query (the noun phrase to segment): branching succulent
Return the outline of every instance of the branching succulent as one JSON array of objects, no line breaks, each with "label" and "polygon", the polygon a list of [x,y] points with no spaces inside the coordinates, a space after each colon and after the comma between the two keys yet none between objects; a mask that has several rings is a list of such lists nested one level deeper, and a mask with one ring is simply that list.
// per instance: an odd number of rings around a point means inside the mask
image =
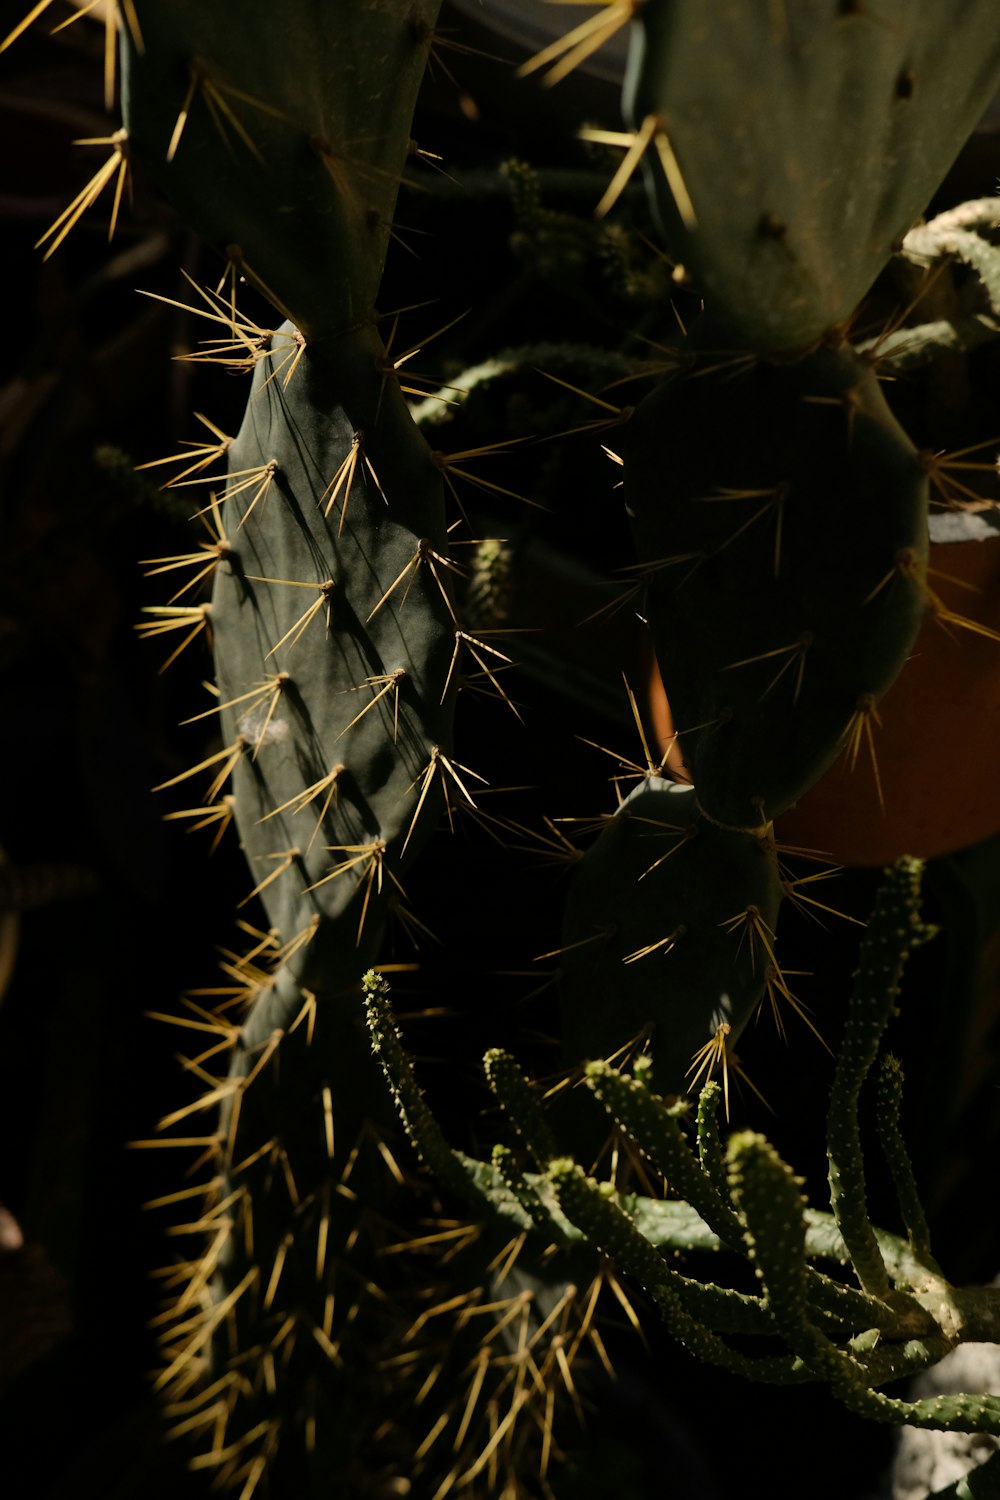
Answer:
[{"label": "branching succulent", "polygon": [[[839,756],[871,747],[879,708],[928,616],[962,627],[928,582],[929,498],[940,467],[912,442],[884,396],[880,378],[994,336],[1000,311],[996,212],[981,202],[913,228],[1000,77],[1000,40],[989,0],[754,5],[617,0],[550,54],[560,75],[620,23],[633,27],[620,133],[588,131],[592,144],[627,148],[599,208],[610,213],[641,160],[667,249],[640,276],[607,228],[593,258],[635,298],[693,282],[705,304],[690,326],[644,359],[600,346],[527,345],[457,374],[447,399],[467,409],[544,362],[559,397],[591,403],[577,428],[613,446],[634,543],[630,580],[610,606],[631,606],[648,630],[670,697],[677,737],[659,760],[650,753],[584,853],[550,822],[541,835],[513,817],[490,825],[574,864],[561,941],[561,1059],[672,1197],[627,1193],[585,1171],[600,1112],[547,1114],[510,1053],[490,1051],[486,1079],[516,1135],[485,1162],[451,1147],[415,1082],[378,969],[390,910],[408,919],[412,867],[442,816],[476,808],[479,785],[453,724],[457,692],[477,673],[494,689],[508,660],[490,634],[507,620],[513,558],[500,537],[450,536],[449,503],[477,460],[514,439],[444,452],[392,320],[375,309],[408,162],[417,92],[436,39],[437,0],[296,0],[229,13],[205,0],[123,0],[120,10],[122,128],[99,175],[44,238],[53,249],[104,188],[114,185],[113,222],[135,158],[219,258],[219,280],[190,303],[212,332],[197,356],[251,376],[245,418],[232,439],[209,420],[168,483],[197,488],[209,541],[146,566],[186,581],[140,628],[179,652],[198,637],[211,641],[221,746],[163,788],[205,777],[202,803],[167,815],[237,832],[265,918],[247,954],[228,954],[223,991],[188,995],[176,1022],[206,1042],[186,1063],[205,1091],[160,1123],[185,1130],[209,1176],[173,1196],[199,1205],[183,1229],[207,1247],[169,1270],[160,1376],[175,1434],[200,1440],[194,1463],[238,1495],[393,1494],[404,1480],[429,1495],[553,1493],[558,1406],[579,1406],[584,1351],[605,1360],[594,1313],[601,1290],[636,1281],[692,1355],[758,1381],[821,1381],[852,1410],[878,1420],[1000,1434],[1000,1401],[971,1396],[908,1402],[880,1390],[967,1340],[1000,1338],[998,1294],[950,1286],[935,1263],[898,1125],[899,1067],[885,1063],[878,1121],[909,1238],[871,1227],[856,1105],[893,1005],[906,952],[928,934],[918,915],[919,863],[903,860],[889,875],[867,934],[837,1065],[828,1122],[831,1210],[806,1209],[795,1175],[760,1134],[719,1134],[732,1047],[762,1003],[799,1009],[776,953],[779,909],[796,890],[773,826]],[[956,316],[854,336],[855,308],[894,255],[912,265],[964,264],[980,299]],[[360,1020],[363,993],[373,1046],[410,1137],[444,1194],[467,1204],[468,1221],[444,1223],[434,1193],[393,1155],[393,1111]],[[751,1264],[758,1293],[682,1275],[663,1252],[721,1248]],[[512,164],[505,175],[528,237],[540,224],[530,170]],[[239,310],[244,286],[275,309],[265,328]],[[617,387],[638,375],[652,388],[632,407]],[[816,1263],[850,1261],[856,1286]],[[517,501],[514,488],[485,479],[485,493]],[[609,386],[585,391],[585,359]],[[572,240],[578,262],[594,241],[582,229]],[[684,1128],[699,1087],[694,1145]]]},{"label": "branching succulent", "polygon": [[[583,1241],[643,1288],[676,1338],[695,1356],[750,1379],[775,1384],[823,1380],[843,1403],[874,1420],[1000,1435],[1000,1398],[971,1394],[910,1401],[885,1395],[878,1387],[934,1364],[959,1342],[994,1341],[1000,1324],[1000,1292],[995,1287],[955,1288],[932,1257],[927,1226],[898,1122],[902,1077],[898,1060],[886,1056],[878,1083],[878,1133],[893,1176],[907,1238],[874,1229],[869,1217],[857,1103],[896,1005],[905,957],[934,933],[919,916],[921,865],[907,858],[888,871],[862,945],[831,1093],[827,1126],[830,1209],[807,1209],[796,1176],[765,1138],[753,1131],[735,1131],[724,1145],[718,1131],[722,1086],[711,1080],[700,1092],[693,1143],[687,1135],[691,1103],[654,1092],[655,1058],[646,1052],[629,1075],[603,1060],[586,1064],[584,1082],[617,1130],[668,1185],[671,1198],[649,1198],[621,1191],[561,1152],[530,1086],[509,1054],[487,1053],[487,1079],[518,1139],[516,1153],[501,1145],[490,1162],[473,1160],[450,1148],[424,1100],[395,1028],[384,977],[370,971],[364,983],[371,1036],[410,1137],[428,1167],[450,1190],[558,1250]],[[670,1252],[712,1248],[748,1259],[760,1284],[757,1296],[723,1284],[690,1279],[671,1264]],[[746,1336],[771,1339],[775,1353],[747,1352]],[[852,1282],[819,1268],[823,1261],[852,1270]]]}]

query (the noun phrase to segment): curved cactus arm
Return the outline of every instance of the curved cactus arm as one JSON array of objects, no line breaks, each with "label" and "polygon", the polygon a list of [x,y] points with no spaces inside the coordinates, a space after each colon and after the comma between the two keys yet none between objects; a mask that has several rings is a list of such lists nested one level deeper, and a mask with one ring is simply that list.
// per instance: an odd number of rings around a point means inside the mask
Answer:
[{"label": "curved cactus arm", "polygon": [[[366,979],[366,1004],[377,1050],[412,1141],[441,1182],[485,1213],[524,1232],[539,1231],[560,1246],[587,1245],[608,1255],[652,1295],[669,1326],[692,1352],[752,1379],[770,1381],[828,1380],[849,1405],[866,1401],[868,1388],[918,1372],[939,1360],[958,1338],[991,1337],[997,1327],[1000,1298],[992,1289],[975,1288],[953,1291],[914,1257],[912,1247],[880,1231],[876,1237],[896,1280],[905,1283],[923,1277],[923,1295],[918,1301],[888,1304],[823,1275],[807,1261],[816,1256],[844,1260],[847,1248],[834,1217],[805,1209],[791,1173],[765,1140],[749,1133],[733,1137],[728,1150],[728,1191],[739,1206],[741,1236],[765,1283],[765,1300],[722,1286],[687,1278],[663,1260],[662,1250],[719,1250],[724,1244],[689,1203],[622,1195],[588,1178],[574,1163],[554,1157],[545,1174],[523,1172],[508,1147],[497,1146],[491,1163],[480,1162],[448,1147],[419,1090],[390,1015],[384,978],[373,974]],[[717,1337],[721,1334],[782,1335],[794,1356],[749,1359]],[[938,1405],[913,1407],[919,1423],[962,1425],[969,1405],[946,1409]],[[521,1109],[527,1081],[504,1054],[502,1092],[511,1108]],[[881,1420],[911,1420],[892,1404],[877,1406]],[[949,1331],[941,1332],[934,1316],[946,1308]],[[972,1418],[989,1426],[992,1414]]]},{"label": "curved cactus arm", "polygon": [[732,1135],[726,1152],[730,1187],[741,1214],[747,1251],[763,1290],[764,1297],[779,1332],[791,1347],[808,1362],[812,1355],[812,1337],[803,1335],[803,1330],[811,1330],[807,1286],[806,1232],[802,1197],[794,1175],[765,1138],[748,1130]]},{"label": "curved cactus arm", "polygon": [[789,1356],[750,1358],[733,1349],[688,1311],[684,1304],[683,1278],[664,1261],[618,1202],[573,1161],[560,1157],[549,1163],[548,1176],[564,1213],[591,1241],[614,1261],[621,1271],[637,1280],[654,1300],[671,1333],[696,1357],[752,1379],[778,1384],[797,1383],[810,1377],[804,1363]]},{"label": "curved cactus arm", "polygon": [[522,1173],[508,1147],[495,1146],[492,1162],[483,1162],[450,1147],[419,1086],[392,1013],[387,980],[375,971],[368,971],[362,982],[366,1016],[373,1051],[382,1069],[407,1135],[427,1168],[444,1187],[482,1214],[513,1224],[518,1231],[538,1230],[559,1244],[582,1239],[562,1214],[544,1176]]},{"label": "curved cactus arm", "polygon": [[412,1144],[429,1169],[446,1188],[479,1209],[497,1208],[497,1201],[485,1192],[473,1174],[467,1170],[462,1157],[450,1147],[418,1084],[391,1011],[388,985],[383,975],[369,970],[362,980],[366,1017],[373,1051],[383,1070],[399,1114]]},{"label": "curved cactus arm", "polygon": [[[807,1292],[811,1313],[823,1326],[838,1330],[864,1328],[892,1329],[899,1325],[899,1311],[882,1301],[826,1275],[810,1262],[819,1258],[843,1263],[847,1258],[846,1248],[832,1215],[806,1209]],[[634,1196],[619,1199],[647,1242],[659,1248],[686,1251],[716,1251],[734,1243],[730,1238],[723,1240],[687,1201],[661,1201]],[[917,1271],[907,1245],[895,1237],[878,1230],[878,1242],[897,1280],[909,1280]],[[725,1188],[727,1200],[731,1189],[726,1179]],[[720,1157],[723,1171],[726,1162]],[[738,1232],[742,1242],[742,1225]]]},{"label": "curved cactus arm", "polygon": [[[833,1335],[843,1341],[846,1329],[857,1326],[856,1318],[874,1315],[871,1334],[876,1345],[880,1329],[892,1328],[898,1320],[893,1310],[883,1304],[872,1305],[830,1279],[818,1277],[807,1261],[807,1241],[804,1205],[790,1170],[764,1138],[746,1131],[733,1136],[726,1151],[730,1188],[742,1214],[747,1249],[765,1289],[765,1301],[782,1336],[801,1357],[808,1360],[808,1340],[802,1340],[801,1328],[815,1326],[820,1337]],[[914,1341],[914,1347],[905,1353],[881,1351],[877,1362],[872,1354],[867,1367],[880,1370],[879,1379],[895,1378],[895,1372],[905,1373],[923,1367],[940,1356]]]},{"label": "curved cactus arm", "polygon": [[685,1314],[715,1334],[739,1334],[774,1337],[775,1331],[765,1304],[758,1296],[710,1283],[704,1283],[677,1273],[677,1278],[672,1284]]},{"label": "curved cactus arm", "polygon": [[888,1272],[867,1212],[864,1165],[858,1121],[858,1097],[896,1003],[903,968],[911,948],[933,936],[933,929],[922,923],[919,914],[922,862],[904,857],[885,874],[862,946],[830,1097],[827,1131],[831,1207],[862,1288],[873,1295],[884,1299],[890,1289]]},{"label": "curved cactus arm", "polygon": [[914,1254],[934,1272],[938,1269],[932,1257],[928,1224],[917,1186],[912,1165],[900,1125],[900,1110],[903,1082],[903,1069],[897,1058],[886,1055],[881,1066],[876,1097],[876,1124],[882,1148],[890,1169],[901,1214]]},{"label": "curved cactus arm", "polygon": [[484,1056],[484,1067],[488,1083],[504,1110],[522,1143],[528,1150],[538,1166],[544,1170],[548,1162],[558,1154],[558,1147],[531,1084],[512,1055],[503,1049],[493,1047]]},{"label": "curved cactus arm", "polygon": [[859,1414],[873,1420],[931,1430],[985,1433],[1000,1437],[1000,1397],[965,1393],[941,1396],[912,1401],[889,1397],[864,1383],[863,1371],[854,1367],[833,1351],[836,1359],[828,1357],[830,1383],[834,1392],[843,1403]]},{"label": "curved cactus arm", "polygon": [[903,239],[901,252],[904,257],[922,267],[928,267],[942,260],[957,260],[969,266],[977,275],[994,313],[1000,312],[1000,247],[989,240],[984,232],[1000,230],[1000,209],[995,198],[974,200],[961,204],[910,230]]},{"label": "curved cactus arm", "polygon": [[[807,1267],[807,1285],[810,1310],[814,1319],[828,1330],[833,1329],[843,1336],[844,1330],[855,1330],[859,1328],[886,1330],[895,1328],[900,1320],[898,1311],[883,1301],[851,1287],[820,1271],[810,1263]],[[811,1253],[810,1238],[807,1232],[807,1256]]]},{"label": "curved cactus arm", "polygon": [[629,1135],[669,1183],[672,1191],[687,1202],[722,1240],[731,1246],[739,1245],[741,1230],[737,1217],[692,1153],[680,1128],[676,1113],[646,1087],[620,1074],[606,1060],[588,1063],[585,1072],[587,1084],[608,1113]]},{"label": "curved cactus arm", "polygon": [[[551,1174],[522,1173],[508,1147],[495,1147],[492,1163],[479,1162],[449,1148],[419,1088],[391,1016],[385,978],[371,972],[364,981],[366,1009],[373,1042],[411,1141],[441,1184],[491,1216],[514,1222],[520,1230],[535,1228],[564,1244],[590,1242],[605,1250],[603,1242],[593,1240],[589,1224],[568,1217]],[[632,1261],[621,1269],[637,1275],[639,1238],[648,1250],[642,1256],[646,1286],[654,1268],[670,1270],[671,1284],[688,1316],[713,1331],[763,1334],[773,1331],[759,1301],[726,1287],[702,1284],[666,1266],[656,1248],[721,1248],[723,1243],[687,1202],[662,1203],[638,1197],[624,1196],[617,1200],[617,1212],[633,1226]],[[817,1315],[832,1327],[884,1325],[892,1317],[890,1311],[810,1270],[809,1293]],[[490,1059],[500,1063],[501,1093],[513,1117],[524,1118],[526,1079],[507,1054]]]},{"label": "curved cactus arm", "polygon": [[[671,1282],[680,1296],[685,1310],[699,1322],[718,1332],[755,1334],[760,1335],[772,1332],[766,1312],[759,1299],[729,1288],[700,1282],[675,1271]],[[550,1230],[557,1225],[557,1214],[545,1206],[544,1199],[552,1200],[551,1178],[519,1173],[511,1161],[511,1153],[503,1146],[494,1147],[493,1161],[507,1185],[541,1228]],[[562,1238],[567,1242],[589,1240],[586,1231],[570,1223]],[[630,1210],[641,1215],[643,1205],[651,1200],[639,1198],[618,1198],[618,1203],[627,1202]],[[685,1208],[691,1205],[674,1203],[673,1207]]]},{"label": "curved cactus arm", "polygon": [[766,1140],[750,1131],[733,1136],[728,1149],[730,1180],[745,1223],[748,1248],[765,1291],[765,1301],[782,1335],[816,1376],[827,1380],[836,1396],[856,1412],[876,1420],[947,1430],[1000,1432],[1000,1397],[961,1395],[938,1397],[912,1402],[889,1397],[871,1387],[875,1380],[893,1379],[934,1362],[955,1343],[945,1333],[908,1341],[898,1350],[859,1356],[838,1347],[810,1320],[806,1292],[806,1230],[803,1200],[793,1174]]},{"label": "curved cactus arm", "polygon": [[[529,1222],[542,1232],[565,1241],[566,1237],[556,1224],[551,1208],[543,1200],[536,1186],[528,1178],[518,1165],[510,1148],[498,1142],[493,1148],[491,1163],[493,1168],[499,1175],[504,1185],[528,1217]],[[491,1203],[496,1204],[496,1198],[491,1196]]]},{"label": "curved cactus arm", "polygon": [[[644,1237],[654,1246],[676,1251],[717,1252],[723,1243],[686,1202],[666,1201],[623,1195],[620,1200]],[[817,1310],[836,1318],[841,1325],[856,1328],[895,1327],[899,1314],[883,1301],[843,1284],[811,1267],[810,1300]],[[807,1208],[805,1212],[807,1258],[811,1261],[819,1260],[845,1264],[850,1257],[833,1214]],[[963,1312],[963,1321],[984,1330],[983,1336],[992,1338],[999,1329],[1000,1295],[989,1288],[977,1288],[973,1299],[969,1289],[952,1289],[955,1302],[964,1309],[968,1297],[968,1313]],[[894,1282],[912,1286],[924,1273],[906,1241],[881,1229],[876,1231],[876,1241]]]},{"label": "curved cactus arm", "polygon": [[[727,1180],[724,1195],[694,1158],[680,1130],[675,1112],[648,1090],[616,1072],[606,1061],[587,1064],[586,1075],[588,1084],[616,1122],[626,1130],[668,1180],[673,1191],[687,1202],[728,1248],[741,1248],[743,1229],[730,1204],[731,1185]],[[813,1267],[807,1265],[807,1294],[812,1313],[835,1329],[857,1327],[859,1323],[882,1328],[893,1326],[899,1316],[893,1309],[826,1276]],[[711,1098],[706,1109],[713,1109]]]},{"label": "curved cactus arm", "polygon": [[[850,1254],[836,1217],[830,1212],[807,1208],[805,1213],[809,1259],[827,1260],[846,1266],[850,1260]],[[909,1285],[920,1276],[921,1268],[913,1255],[907,1240],[877,1227],[874,1232],[880,1254],[894,1283]],[[871,1306],[879,1305],[877,1299],[869,1297],[868,1301]],[[848,1288],[856,1296],[867,1296]]]},{"label": "curved cactus arm", "polygon": [[856,352],[862,356],[870,356],[876,364],[881,375],[908,371],[938,359],[943,355],[969,352],[1000,337],[1000,325],[986,314],[978,313],[952,319],[940,319],[912,326],[905,326],[856,344]]},{"label": "curved cactus arm", "polygon": [[731,1207],[725,1161],[725,1155],[718,1120],[719,1110],[723,1102],[723,1089],[717,1081],[710,1079],[704,1083],[698,1097],[696,1124],[698,1157],[703,1170],[713,1184],[720,1197]]}]

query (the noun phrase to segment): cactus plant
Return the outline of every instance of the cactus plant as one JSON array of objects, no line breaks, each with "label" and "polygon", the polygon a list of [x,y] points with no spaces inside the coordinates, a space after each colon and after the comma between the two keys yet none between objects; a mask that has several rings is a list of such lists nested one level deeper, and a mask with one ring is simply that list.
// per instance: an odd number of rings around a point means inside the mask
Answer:
[{"label": "cactus plant", "polygon": [[[715,1117],[736,1041],[763,1001],[799,1008],[778,958],[779,907],[802,890],[771,825],[841,753],[856,759],[927,615],[961,626],[928,573],[928,508],[935,464],[906,433],[878,377],[980,342],[996,330],[972,312],[865,342],[848,321],[933,190],[1000,72],[988,9],[810,4],[739,15],[658,0],[614,6],[568,53],[626,19],[634,30],[624,105],[630,150],[601,207],[620,199],[643,150],[674,271],[614,233],[540,212],[531,171],[513,163],[496,180],[515,198],[523,236],[546,238],[545,267],[642,305],[654,336],[642,358],[620,333],[588,347],[535,339],[453,375],[448,398],[471,426],[479,409],[501,431],[438,451],[433,416],[402,383],[407,361],[375,306],[408,159],[416,93],[435,40],[436,0],[308,0],[232,18],[202,4],[139,0],[122,7],[122,116],[100,184],[115,184],[114,220],[133,156],[220,258],[219,281],[190,304],[212,330],[201,356],[252,377],[243,422],[232,440],[213,424],[170,481],[202,497],[211,539],[196,552],[146,561],[157,574],[192,567],[179,594],[150,610],[143,634],[213,646],[216,713],[222,745],[161,789],[205,776],[204,804],[169,815],[237,831],[264,916],[246,954],[228,954],[223,992],[187,996],[177,1022],[207,1039],[189,1065],[205,1091],[164,1119],[203,1154],[211,1177],[175,1196],[202,1200],[184,1228],[208,1246],[173,1269],[160,1375],[177,1435],[201,1439],[194,1462],[236,1493],[382,1493],[406,1477],[433,1494],[549,1492],[558,1407],[577,1404],[582,1360],[600,1290],[622,1291],[614,1267],[643,1286],[679,1340],[704,1359],[767,1381],[821,1380],[854,1411],[879,1419],[998,1431],[996,1402],[904,1403],[878,1389],[973,1336],[996,1338],[995,1298],[948,1285],[934,1263],[896,1123],[895,1073],[886,1073],[881,1127],[910,1235],[906,1244],[871,1228],[855,1110],[908,945],[920,939],[913,865],[899,867],[872,922],[838,1064],[830,1113],[831,1215],[806,1212],[790,1169],[759,1133],[740,1131],[724,1150]],[[634,582],[594,614],[612,633],[616,603],[636,601],[668,686],[677,734],[673,781],[650,755],[585,852],[555,823],[486,815],[453,720],[457,690],[477,674],[495,689],[516,645],[517,543],[475,536],[470,569],[452,541],[447,502],[474,459],[564,422],[607,442],[623,466]],[[560,950],[562,1084],[583,1080],[605,1112],[546,1111],[509,1053],[491,1049],[486,1079],[519,1138],[486,1161],[452,1149],[415,1083],[377,972],[390,910],[408,917],[417,858],[441,816],[458,810],[573,867]],[[995,218],[982,206],[916,233],[908,257],[970,266],[996,309]],[[684,1202],[599,1182],[586,1168],[607,1116],[640,1171],[665,1173]],[[763,1286],[758,1297],[680,1275],[660,1251],[720,1246],[747,1258]],[[377,1054],[437,1189],[408,1177],[393,1152],[390,1103],[361,1026],[362,993]],[[669,289],[693,279],[706,305],[683,334],[664,334]],[[634,405],[586,387],[593,371],[652,384]],[[700,1086],[696,1156],[685,1142],[677,1097]],[[275,310],[263,327],[239,309],[244,286]],[[858,1288],[811,1264],[844,1252]],[[454,1235],[460,1246],[428,1274],[420,1254]],[[530,392],[542,359],[555,419]],[[449,1199],[465,1200],[471,1224],[440,1223]],[[742,1334],[777,1340],[778,1354],[746,1354]],[[482,480],[500,507],[520,497],[513,484]],[[94,191],[52,226],[60,243]],[[751,128],[731,127],[719,99],[735,100]],[[401,1387],[414,1398],[403,1420],[390,1409]],[[738,83],[759,53],[752,98]]]},{"label": "cactus plant", "polygon": [[[996,88],[997,40],[989,5],[970,3],[949,11],[939,6],[871,8],[865,3],[814,4],[745,10],[720,5],[648,5],[635,8],[624,105],[637,134],[659,149],[650,154],[649,180],[675,257],[697,277],[716,316],[730,328],[739,346],[767,353],[806,350],[847,321],[898,243],[917,219]],[[719,118],[720,101],[739,102],[735,119]]]},{"label": "cactus plant", "polygon": [[[651,1027],[664,1089],[680,1094],[694,1085],[692,1059],[721,1032],[732,1046],[768,991],[783,983],[774,956],[774,933],[783,893],[777,856],[767,828],[739,833],[710,822],[700,814],[694,788],[649,777],[622,802],[602,833],[581,860],[567,902],[563,972],[564,1011],[561,1038],[569,1061],[614,1054],[631,1040],[640,1051]],[[631,971],[628,989],[623,991],[620,978],[626,967]]]},{"label": "cactus plant", "polygon": [[[841,749],[846,726],[863,719],[894,679],[911,647],[926,607],[927,483],[918,455],[885,405],[875,374],[846,350],[825,349],[796,363],[734,372],[710,346],[696,350],[691,376],[661,387],[642,403],[627,431],[626,496],[634,521],[661,671],[671,684],[671,702],[701,806],[718,824],[745,828],[768,823],[793,804]],[[672,463],[666,492],[658,454],[681,431],[691,440]],[[727,438],[721,454],[709,435],[721,428]]]},{"label": "cactus plant", "polygon": [[[451,1150],[429,1112],[395,1032],[385,979],[371,972],[364,982],[373,1041],[411,1138],[430,1169],[472,1201],[562,1244],[581,1238],[643,1286],[674,1336],[694,1356],[752,1380],[778,1384],[823,1380],[840,1401],[872,1419],[943,1430],[1000,1433],[1000,1401],[990,1395],[942,1395],[913,1402],[886,1395],[878,1387],[937,1362],[959,1343],[995,1340],[1000,1300],[996,1287],[956,1288],[948,1282],[931,1254],[927,1225],[898,1123],[902,1074],[897,1059],[886,1057],[880,1081],[878,1125],[907,1233],[904,1240],[875,1229],[868,1216],[858,1100],[895,1006],[907,953],[935,934],[919,917],[921,862],[907,858],[887,872],[862,946],[831,1093],[827,1126],[830,1211],[807,1210],[795,1174],[762,1135],[746,1130],[731,1134],[723,1157],[716,1118],[722,1090],[716,1081],[705,1084],[697,1113],[697,1156],[681,1128],[689,1106],[672,1106],[652,1089],[656,1060],[648,1052],[631,1077],[601,1060],[585,1067],[586,1083],[619,1129],[673,1188],[675,1198],[653,1199],[618,1190],[613,1180],[598,1180],[571,1157],[563,1156],[516,1086],[493,1085],[534,1166],[512,1191],[511,1173]],[[692,1280],[673,1267],[666,1252],[710,1247],[747,1257],[760,1285],[757,1297],[717,1283]],[[818,1269],[816,1258],[851,1265],[856,1288]],[[777,1341],[777,1352],[748,1352],[738,1337],[750,1333]],[[498,1058],[486,1055],[487,1075],[494,1081]],[[504,1070],[517,1076],[512,1058]]]}]

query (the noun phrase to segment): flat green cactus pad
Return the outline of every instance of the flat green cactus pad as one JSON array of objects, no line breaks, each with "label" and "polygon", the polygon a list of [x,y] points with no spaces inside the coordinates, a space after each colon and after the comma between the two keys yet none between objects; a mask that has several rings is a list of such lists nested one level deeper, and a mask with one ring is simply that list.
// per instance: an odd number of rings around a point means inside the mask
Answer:
[{"label": "flat green cactus pad", "polygon": [[721,1036],[734,1040],[762,998],[772,975],[773,933],[782,894],[773,847],[766,833],[733,833],[700,818],[695,793],[688,787],[653,778],[632,793],[576,868],[567,907],[562,965],[565,1052],[571,1061],[613,1054],[643,1032],[651,1035],[658,1087],[665,1092],[685,1092],[694,1057]]},{"label": "flat green cactus pad", "polygon": [[340,349],[335,371],[310,352],[286,385],[259,363],[243,426],[230,451],[224,518],[229,551],[217,572],[211,614],[224,742],[234,747],[234,809],[242,844],[270,921],[287,944],[299,942],[292,969],[311,989],[355,981],[378,936],[386,900],[401,893],[400,874],[440,812],[453,697],[448,680],[456,643],[442,543],[443,511],[440,478],[393,385],[381,392],[373,356],[359,357],[351,388],[353,414],[367,406],[372,429],[361,436],[340,404],[347,355]]},{"label": "flat green cactus pad", "polygon": [[727,827],[753,828],[793,804],[867,722],[867,716],[903,666],[926,610],[927,482],[918,454],[888,409],[872,370],[847,348],[821,349],[795,364],[741,361],[708,346],[705,335],[688,375],[664,385],[646,398],[625,430],[625,492],[648,590],[647,612],[680,743],[704,812]]},{"label": "flat green cactus pad", "polygon": [[772,4],[727,0],[646,0],[634,23],[624,100],[634,126],[657,121],[647,173],[671,252],[693,274],[711,310],[731,328],[735,341],[762,351],[802,350],[850,316],[900,239],[919,218],[1000,81],[1000,37],[993,0],[782,0]]},{"label": "flat green cactus pad", "polygon": [[369,313],[379,285],[410,135],[412,112],[430,48],[439,0],[336,0],[285,0],[278,23],[271,7],[221,5],[213,0],[138,0],[142,48],[124,30],[123,115],[131,146],[188,220],[312,339],[338,332]]}]

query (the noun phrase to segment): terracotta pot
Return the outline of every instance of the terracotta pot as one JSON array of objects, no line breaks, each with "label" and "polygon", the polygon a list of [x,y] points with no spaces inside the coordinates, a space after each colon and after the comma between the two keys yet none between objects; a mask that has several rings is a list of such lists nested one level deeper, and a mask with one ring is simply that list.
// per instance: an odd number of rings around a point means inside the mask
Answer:
[{"label": "terracotta pot", "polygon": [[[881,866],[904,854],[930,857],[955,851],[1000,831],[1000,688],[1000,641],[928,616],[905,668],[878,706],[880,725],[873,725],[873,743],[878,765],[877,781],[867,745],[861,747],[853,771],[845,753],[799,802],[775,823],[779,842],[821,851],[843,865]],[[947,609],[1000,633],[1000,535],[983,541],[937,542],[932,546],[930,585]],[[662,749],[673,733],[667,698],[654,661],[649,709]]]}]

